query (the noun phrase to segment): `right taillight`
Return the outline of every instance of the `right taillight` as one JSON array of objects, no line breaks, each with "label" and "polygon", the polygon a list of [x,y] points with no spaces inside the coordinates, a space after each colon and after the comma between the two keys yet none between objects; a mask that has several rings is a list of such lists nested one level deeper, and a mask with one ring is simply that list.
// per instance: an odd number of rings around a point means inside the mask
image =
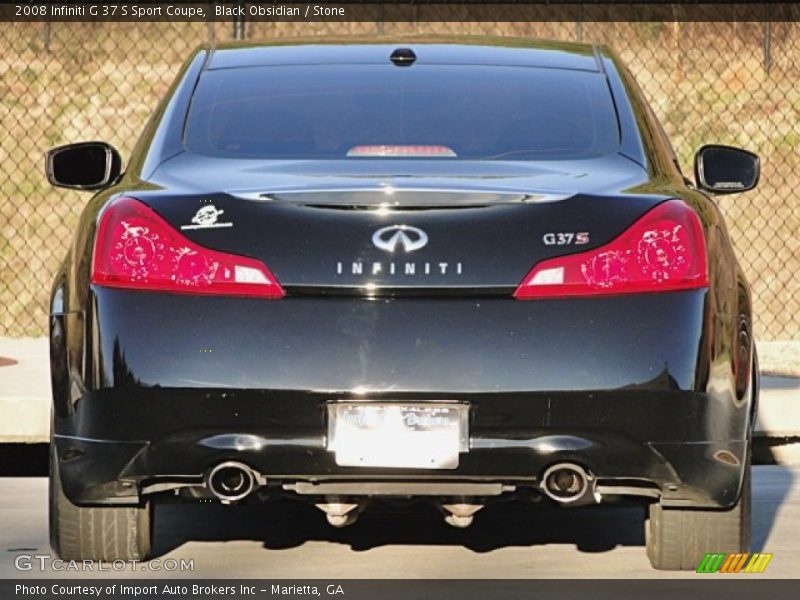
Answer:
[{"label": "right taillight", "polygon": [[121,197],[113,201],[103,212],[98,224],[94,249],[91,278],[93,284],[110,287],[204,295],[232,295],[275,299],[283,297],[284,293],[276,279],[262,262],[252,258],[213,250],[200,246],[183,236],[147,205],[133,198]]},{"label": "right taillight", "polygon": [[515,291],[514,297],[521,300],[547,298],[658,292],[703,288],[708,285],[707,258],[702,225],[696,213],[681,200],[669,200],[653,208],[610,243],[589,251],[546,260],[535,265]]}]

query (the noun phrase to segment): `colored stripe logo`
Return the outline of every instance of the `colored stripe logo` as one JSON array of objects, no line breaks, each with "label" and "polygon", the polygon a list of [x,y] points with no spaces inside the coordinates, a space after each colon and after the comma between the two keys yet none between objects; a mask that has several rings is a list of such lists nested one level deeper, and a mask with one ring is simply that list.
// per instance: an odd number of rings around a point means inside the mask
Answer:
[{"label": "colored stripe logo", "polygon": [[763,573],[774,555],[770,553],[736,553],[732,554],[720,553],[707,553],[695,572],[700,573],[720,573],[724,574],[745,573]]}]

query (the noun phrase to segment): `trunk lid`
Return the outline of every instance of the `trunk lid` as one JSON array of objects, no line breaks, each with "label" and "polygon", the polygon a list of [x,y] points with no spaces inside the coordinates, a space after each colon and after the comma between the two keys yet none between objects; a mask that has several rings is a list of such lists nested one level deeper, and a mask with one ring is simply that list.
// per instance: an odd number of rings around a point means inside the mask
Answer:
[{"label": "trunk lid", "polygon": [[192,189],[189,176],[175,167],[161,182],[169,189],[129,194],[149,204],[186,237],[205,247],[261,259],[289,293],[361,293],[372,295],[385,291],[437,293],[506,293],[517,286],[536,262],[556,256],[591,249],[610,241],[665,197],[624,193],[619,186],[643,179],[643,170],[620,156],[601,171],[562,165],[543,167],[501,164],[466,170],[463,163],[446,165],[447,173],[426,172],[414,173],[404,160],[404,175],[397,175],[397,162],[392,162],[393,174],[385,175],[383,167],[367,172],[334,169],[335,175],[319,172],[319,162],[293,172],[289,162],[280,174],[268,168],[227,170],[219,174],[219,193],[200,193]]}]

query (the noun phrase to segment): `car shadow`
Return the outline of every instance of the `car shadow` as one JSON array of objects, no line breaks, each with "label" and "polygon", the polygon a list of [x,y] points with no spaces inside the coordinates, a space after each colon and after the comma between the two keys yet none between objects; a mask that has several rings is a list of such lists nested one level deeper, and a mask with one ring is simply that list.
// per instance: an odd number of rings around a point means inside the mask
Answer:
[{"label": "car shadow", "polygon": [[262,505],[221,506],[216,504],[166,505],[156,507],[154,550],[157,555],[162,555],[189,541],[253,540],[262,542],[265,548],[273,550],[293,548],[314,540],[348,545],[354,551],[364,551],[386,545],[458,545],[482,553],[505,547],[553,544],[573,544],[583,552],[605,552],[619,546],[644,546],[643,526],[645,510],[638,506],[609,506],[565,509],[536,507],[522,502],[507,502],[489,506],[476,515],[473,526],[466,529],[457,529],[445,524],[442,515],[431,504],[417,503],[396,506],[376,501],[350,527],[339,529],[328,526],[322,511],[299,501],[283,500]]},{"label": "car shadow", "polygon": [[[225,506],[214,503],[179,504],[161,504],[156,507],[154,549],[155,556],[161,556],[188,542],[242,540],[259,541],[268,550],[294,549],[308,542],[319,541],[345,545],[357,552],[389,545],[459,545],[479,554],[506,547],[520,547],[553,544],[573,544],[580,551],[589,553],[606,552],[620,546],[644,546],[645,508],[637,505],[601,506],[577,508],[539,507],[524,501],[503,502],[488,506],[477,514],[473,525],[467,529],[456,529],[444,523],[441,513],[427,502],[391,503],[380,501],[373,502],[353,525],[339,530],[328,525],[322,512],[305,502],[283,499],[262,504],[248,504]],[[755,468],[752,537],[752,551],[769,551],[768,542],[776,514],[793,483],[792,471],[776,465]]]},{"label": "car shadow", "polygon": [[758,467],[754,469],[751,538],[751,552],[769,552],[769,538],[775,523],[776,516],[794,483],[793,472],[784,466],[773,463],[769,466]]}]

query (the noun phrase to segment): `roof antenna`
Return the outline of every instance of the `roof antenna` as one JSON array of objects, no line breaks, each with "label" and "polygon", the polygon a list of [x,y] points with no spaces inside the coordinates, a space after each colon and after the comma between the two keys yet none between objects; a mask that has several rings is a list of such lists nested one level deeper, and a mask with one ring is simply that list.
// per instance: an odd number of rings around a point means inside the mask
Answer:
[{"label": "roof antenna", "polygon": [[411,48],[396,48],[390,56],[390,60],[397,66],[410,66],[416,61],[417,57]]}]

